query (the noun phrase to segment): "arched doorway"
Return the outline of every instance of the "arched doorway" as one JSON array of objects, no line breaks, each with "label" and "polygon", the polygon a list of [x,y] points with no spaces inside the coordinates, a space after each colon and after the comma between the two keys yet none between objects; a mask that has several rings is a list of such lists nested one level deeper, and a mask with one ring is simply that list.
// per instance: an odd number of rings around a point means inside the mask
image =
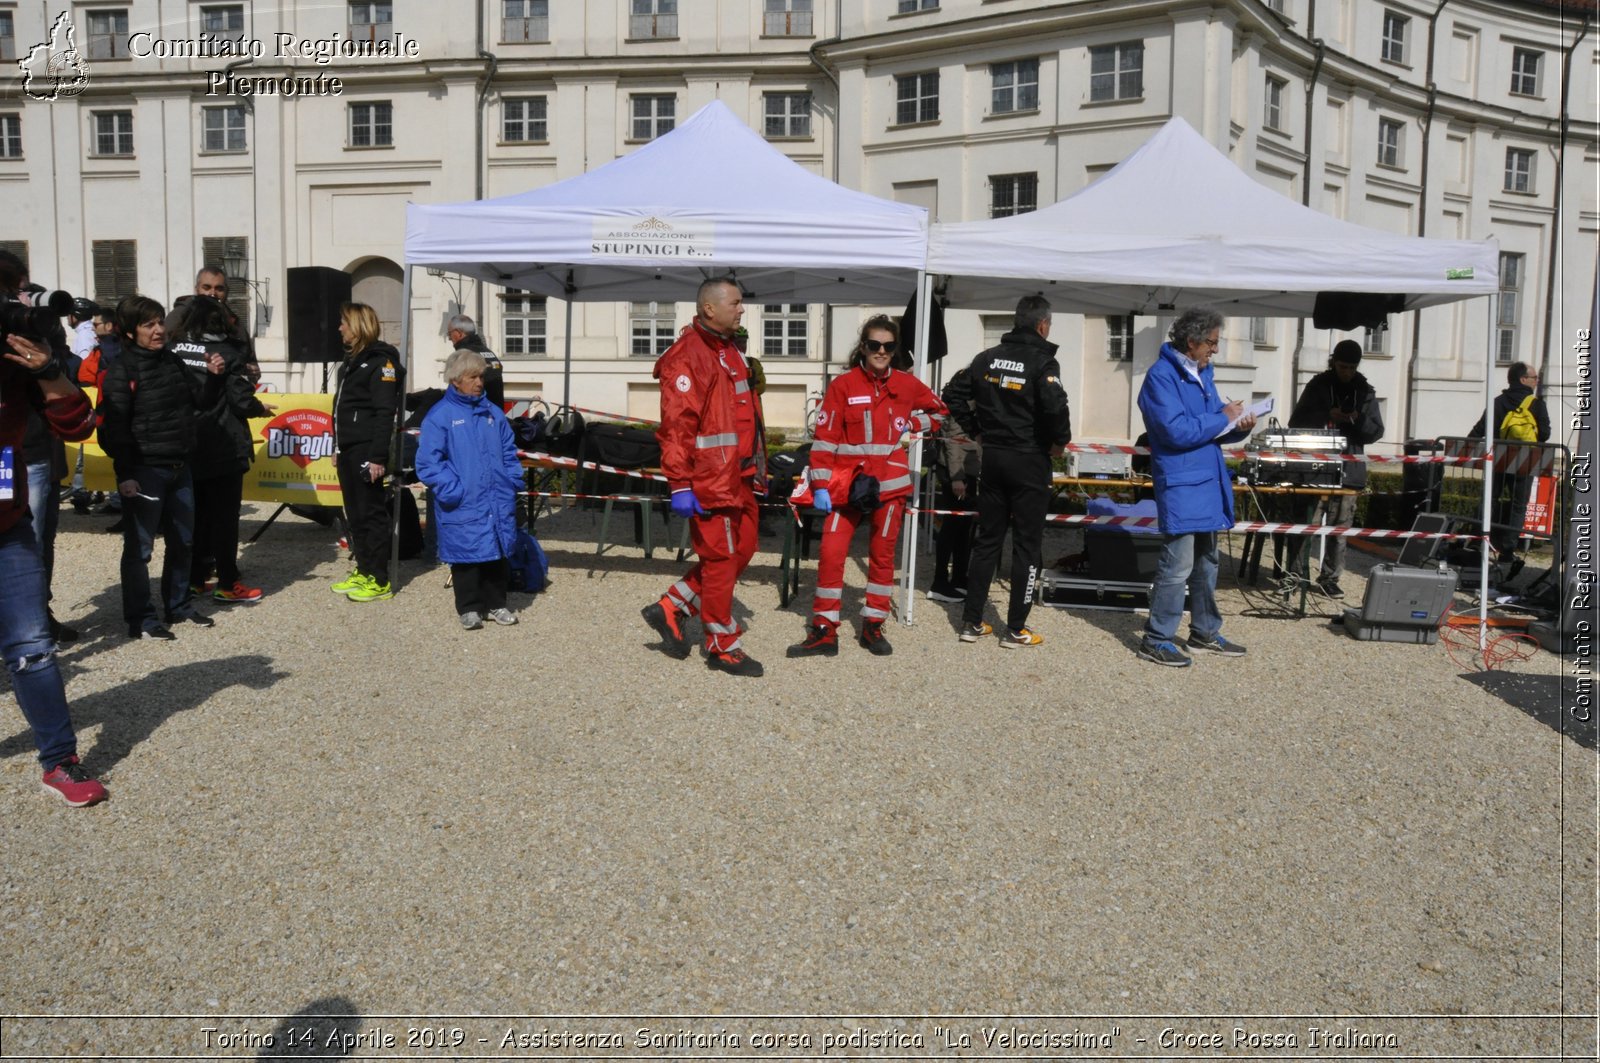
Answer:
[{"label": "arched doorway", "polygon": [[398,346],[400,341],[401,325],[404,314],[402,303],[403,285],[403,269],[387,258],[375,257],[360,261],[349,268],[352,279],[352,300],[373,307],[382,327],[382,337],[386,342]]}]

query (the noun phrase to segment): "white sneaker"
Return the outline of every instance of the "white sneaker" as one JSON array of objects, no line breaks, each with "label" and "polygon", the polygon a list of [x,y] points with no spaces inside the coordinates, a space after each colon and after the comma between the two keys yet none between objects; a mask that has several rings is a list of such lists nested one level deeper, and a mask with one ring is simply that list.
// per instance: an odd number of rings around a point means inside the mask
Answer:
[{"label": "white sneaker", "polygon": [[463,628],[469,631],[481,629],[483,625],[482,617],[476,612],[472,611],[468,611],[460,614],[460,621]]},{"label": "white sneaker", "polygon": [[491,610],[488,614],[488,618],[498,625],[507,626],[517,625],[518,621],[518,617],[508,609],[504,608]]}]

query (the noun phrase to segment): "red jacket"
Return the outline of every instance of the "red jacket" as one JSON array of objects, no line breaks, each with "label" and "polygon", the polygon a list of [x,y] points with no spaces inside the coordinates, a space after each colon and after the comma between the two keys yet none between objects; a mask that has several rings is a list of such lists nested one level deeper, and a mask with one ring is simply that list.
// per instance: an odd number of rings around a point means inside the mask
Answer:
[{"label": "red jacket", "polygon": [[755,490],[765,490],[765,445],[760,401],[751,384],[748,366],[730,336],[725,338],[706,328],[697,318],[657,360],[652,374],[661,385],[661,423],[656,433],[661,449],[661,467],[672,491],[691,487],[700,503],[707,508],[726,508],[739,504],[750,479]]},{"label": "red jacket", "polygon": [[949,412],[939,397],[912,374],[892,369],[884,380],[872,377],[863,366],[857,366],[831,381],[819,411],[809,460],[811,489],[827,489],[835,505],[846,504],[851,481],[860,473],[878,478],[880,501],[910,495],[912,486],[907,453],[900,440],[908,432],[929,432]]},{"label": "red jacket", "polygon": [[94,411],[83,392],[74,388],[71,396],[63,400],[42,401],[39,387],[26,370],[9,360],[0,359],[0,448],[9,448],[12,454],[13,498],[0,502],[0,532],[8,531],[27,514],[27,466],[29,459],[42,459],[42,455],[23,454],[22,443],[31,409],[39,409],[50,432],[67,441],[79,441],[89,438],[95,427]]}]

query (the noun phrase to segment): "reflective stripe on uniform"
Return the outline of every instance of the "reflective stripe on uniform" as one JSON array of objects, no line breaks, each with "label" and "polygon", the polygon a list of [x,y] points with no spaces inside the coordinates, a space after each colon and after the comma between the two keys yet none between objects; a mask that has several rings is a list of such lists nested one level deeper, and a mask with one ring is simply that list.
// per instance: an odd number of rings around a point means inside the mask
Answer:
[{"label": "reflective stripe on uniform", "polygon": [[833,475],[832,470],[824,469],[811,469],[809,474],[810,478],[813,482],[820,481],[831,481]]},{"label": "reflective stripe on uniform", "polygon": [[832,610],[812,610],[815,617],[829,621],[836,625],[841,622],[841,611],[837,609]]},{"label": "reflective stripe on uniform", "polygon": [[704,622],[704,630],[709,633],[720,635],[739,635],[739,629],[736,624],[723,624],[708,622]]},{"label": "reflective stripe on uniform", "polygon": [[889,537],[893,517],[896,509],[892,503],[884,507],[884,516],[880,534],[885,538]]},{"label": "reflective stripe on uniform", "polygon": [[820,586],[815,589],[814,597],[818,599],[838,601],[842,599],[842,587],[837,587],[825,588]]},{"label": "reflective stripe on uniform", "polygon": [[735,381],[734,388],[736,394],[746,394],[750,389],[748,379]]},{"label": "reflective stripe on uniform", "polygon": [[697,436],[695,445],[699,449],[706,449],[729,446],[737,446],[738,442],[737,433],[722,433],[717,435]]},{"label": "reflective stripe on uniform", "polygon": [[838,450],[838,445],[832,442],[817,440],[812,443],[812,451],[819,453],[836,453]]},{"label": "reflective stripe on uniform", "polygon": [[[835,450],[836,454],[855,456],[887,456],[900,449],[896,444],[888,443],[865,443],[863,444],[838,444]],[[818,448],[814,443],[813,450]]]},{"label": "reflective stripe on uniform", "polygon": [[879,484],[880,493],[885,493],[902,488],[910,487],[911,481],[910,474],[883,481]]},{"label": "reflective stripe on uniform", "polygon": [[893,585],[877,584],[869,582],[866,586],[866,594],[877,594],[887,596],[892,596],[894,589]]},{"label": "reflective stripe on uniform", "polygon": [[864,606],[861,611],[861,616],[866,619],[877,620],[889,620],[890,614],[887,610],[879,609],[869,606]]}]

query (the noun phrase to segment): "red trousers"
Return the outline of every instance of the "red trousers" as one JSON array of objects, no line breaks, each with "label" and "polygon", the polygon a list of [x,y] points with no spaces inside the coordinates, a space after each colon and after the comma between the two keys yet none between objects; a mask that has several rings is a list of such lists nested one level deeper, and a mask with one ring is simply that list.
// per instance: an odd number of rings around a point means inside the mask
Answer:
[{"label": "red trousers", "polygon": [[712,510],[707,515],[691,518],[690,528],[691,542],[699,560],[684,577],[668,590],[667,596],[680,611],[688,615],[700,614],[705,634],[705,647],[712,652],[729,652],[739,647],[742,630],[733,618],[732,607],[735,583],[756,552],[758,541],[758,508],[756,499],[747,482],[742,499],[736,507]]},{"label": "red trousers", "polygon": [[885,503],[866,517],[856,508],[847,505],[836,508],[824,521],[813,610],[814,622],[836,627],[839,623],[845,562],[858,524],[867,523],[870,529],[868,556],[868,580],[862,614],[863,619],[881,621],[889,619],[892,603],[896,549],[905,506],[904,498]]}]

